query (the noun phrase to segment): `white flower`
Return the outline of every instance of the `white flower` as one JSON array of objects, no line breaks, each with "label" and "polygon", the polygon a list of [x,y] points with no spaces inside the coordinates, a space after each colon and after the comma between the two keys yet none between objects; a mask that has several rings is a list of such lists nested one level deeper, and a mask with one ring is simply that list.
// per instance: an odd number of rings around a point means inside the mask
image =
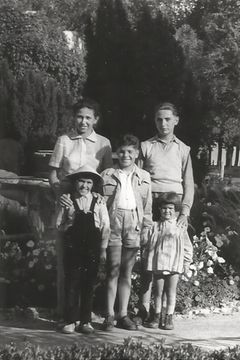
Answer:
[{"label": "white flower", "polygon": [[209,274],[213,274],[214,272],[212,267],[208,267],[207,270],[208,275]]},{"label": "white flower", "polygon": [[34,256],[38,256],[40,253],[40,249],[34,249],[32,252],[32,253]]},{"label": "white flower", "polygon": [[219,263],[225,263],[226,262],[224,258],[220,257],[218,257],[217,260]]},{"label": "white flower", "polygon": [[207,263],[208,268],[209,267],[213,265],[214,264],[212,260],[208,260]]},{"label": "white flower", "polygon": [[198,269],[199,270],[203,268],[204,266],[204,262],[202,261],[200,261],[197,267]]},{"label": "white flower", "polygon": [[192,264],[188,267],[192,270],[196,270],[197,268],[195,264]]},{"label": "white flower", "polygon": [[35,263],[34,261],[30,261],[28,265],[29,268],[33,268],[33,267]]},{"label": "white flower", "polygon": [[40,291],[43,291],[45,288],[46,287],[42,284],[41,283],[38,287],[39,292]]},{"label": "white flower", "polygon": [[189,270],[186,275],[187,275],[188,278],[191,278],[192,276],[192,272],[193,271]]},{"label": "white flower", "polygon": [[207,206],[211,206],[212,204],[213,203],[209,202],[208,201]]},{"label": "white flower", "polygon": [[[45,264],[45,269],[48,270],[52,269],[52,265],[51,264],[47,264],[46,266]],[[133,280],[133,276],[132,274],[132,278]]]},{"label": "white flower", "polygon": [[230,279],[229,281],[229,285],[234,285],[234,280]]},{"label": "white flower", "polygon": [[211,231],[210,227],[206,227],[204,228],[205,232],[210,232]]},{"label": "white flower", "polygon": [[200,284],[198,280],[196,280],[192,283],[196,286],[199,286]]},{"label": "white flower", "polygon": [[216,261],[218,258],[217,254],[218,253],[214,252],[211,257],[212,257],[212,260]]},{"label": "white flower", "polygon": [[27,247],[33,248],[31,247],[34,247],[34,242],[31,240],[30,240],[26,243]]}]

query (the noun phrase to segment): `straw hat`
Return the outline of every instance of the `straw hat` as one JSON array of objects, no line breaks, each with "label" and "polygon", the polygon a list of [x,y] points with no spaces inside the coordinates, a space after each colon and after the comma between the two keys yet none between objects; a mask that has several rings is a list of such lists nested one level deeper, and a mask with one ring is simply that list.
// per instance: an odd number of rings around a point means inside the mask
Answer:
[{"label": "straw hat", "polygon": [[101,176],[93,168],[88,165],[84,165],[82,166],[70,174],[69,173],[66,177],[71,180],[74,181],[80,178],[87,178],[92,179],[95,185],[100,184],[101,184],[103,180]]}]

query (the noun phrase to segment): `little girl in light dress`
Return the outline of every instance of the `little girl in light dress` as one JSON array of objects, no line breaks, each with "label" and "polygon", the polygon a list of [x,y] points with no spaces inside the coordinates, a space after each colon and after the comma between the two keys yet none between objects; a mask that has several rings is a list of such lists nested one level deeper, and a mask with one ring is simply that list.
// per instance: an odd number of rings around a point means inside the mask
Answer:
[{"label": "little girl in light dress", "polygon": [[[154,317],[145,325],[151,328],[158,328],[160,322],[164,323],[164,329],[169,330],[173,329],[173,314],[175,309],[177,285],[180,273],[188,273],[190,263],[192,262],[192,256],[193,250],[188,237],[187,229],[177,226],[177,215],[176,208],[179,204],[178,195],[174,191],[163,195],[159,201],[159,221],[155,222],[149,234],[149,241],[144,255],[145,269],[153,273],[154,287],[155,292],[154,297]],[[166,314],[162,315],[166,319],[160,319],[162,307],[162,299],[163,289],[166,290],[167,300]]]}]

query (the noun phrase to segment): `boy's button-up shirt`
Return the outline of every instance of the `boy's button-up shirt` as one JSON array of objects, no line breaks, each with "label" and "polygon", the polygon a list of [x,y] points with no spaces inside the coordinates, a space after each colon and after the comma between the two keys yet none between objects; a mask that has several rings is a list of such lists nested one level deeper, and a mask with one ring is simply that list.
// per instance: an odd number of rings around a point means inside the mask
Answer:
[{"label": "boy's button-up shirt", "polygon": [[136,209],[136,202],[134,194],[132,185],[132,181],[133,171],[128,174],[123,171],[119,168],[119,179],[121,183],[121,187],[120,191],[119,198],[118,208],[130,210]]},{"label": "boy's button-up shirt", "polygon": [[[141,237],[144,237],[148,230],[152,225],[152,202],[151,185],[151,181],[149,173],[135,165],[133,170],[132,179],[132,187],[136,203],[136,207],[138,218],[139,223],[139,227],[141,230]],[[119,198],[121,191],[121,183],[119,175],[119,167],[115,168],[110,168],[105,170],[101,175],[103,179],[103,194],[106,200],[107,206],[109,213],[110,220],[116,216],[116,212],[119,206]]]},{"label": "boy's button-up shirt", "polygon": [[98,134],[94,130],[85,140],[73,130],[69,134],[60,136],[57,141],[50,159],[49,165],[55,168],[59,168],[59,177],[61,180],[68,174],[76,170],[81,166],[85,164],[89,165],[94,169],[100,172],[109,167],[112,166],[112,153],[110,141],[106,138]]},{"label": "boy's button-up shirt", "polygon": [[157,135],[152,138],[141,143],[141,158],[140,162],[142,167],[150,173],[152,185],[152,192],[175,192],[178,194],[183,195],[182,204],[182,214],[189,215],[190,210],[193,202],[194,190],[194,186],[192,166],[190,154],[190,148],[181,141],[174,135],[173,138],[170,142],[163,142]]}]

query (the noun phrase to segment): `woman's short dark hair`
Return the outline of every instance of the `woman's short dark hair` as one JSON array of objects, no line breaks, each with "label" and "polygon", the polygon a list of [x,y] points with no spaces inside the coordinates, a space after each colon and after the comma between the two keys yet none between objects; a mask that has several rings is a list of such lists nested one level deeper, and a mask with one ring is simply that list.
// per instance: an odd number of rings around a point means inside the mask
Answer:
[{"label": "woman's short dark hair", "polygon": [[96,117],[100,117],[100,108],[99,104],[95,101],[89,98],[82,98],[74,104],[73,105],[73,112],[75,116],[79,110],[85,107],[90,109],[93,110],[95,118]]}]

